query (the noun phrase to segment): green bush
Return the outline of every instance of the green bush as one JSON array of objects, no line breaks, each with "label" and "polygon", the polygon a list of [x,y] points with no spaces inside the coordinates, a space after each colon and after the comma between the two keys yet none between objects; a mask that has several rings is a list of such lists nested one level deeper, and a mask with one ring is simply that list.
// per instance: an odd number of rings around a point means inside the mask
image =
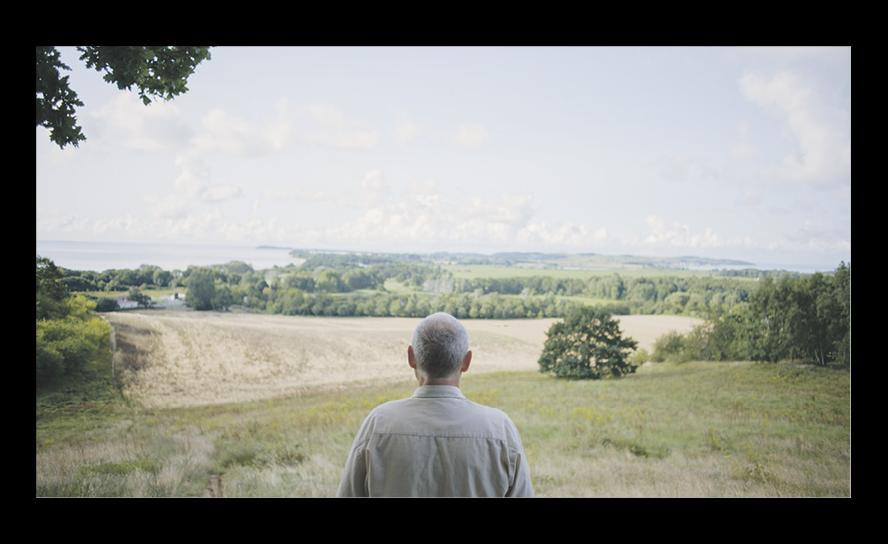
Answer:
[{"label": "green bush", "polygon": [[653,361],[658,362],[685,362],[691,360],[688,349],[689,345],[686,337],[678,332],[672,331],[658,338],[654,344],[652,356]]},{"label": "green bush", "polygon": [[63,319],[38,321],[36,338],[37,348],[37,358],[36,358],[38,385],[53,382],[62,376],[76,373],[84,369],[92,361],[103,355],[109,348],[110,325],[100,318],[83,319],[75,316],[70,316]]},{"label": "green bush", "polygon": [[116,311],[119,307],[115,298],[102,297],[96,302],[96,306],[95,311],[99,312],[103,312]]},{"label": "green bush", "polygon": [[628,358],[629,362],[637,366],[639,366],[644,363],[652,360],[652,356],[647,350],[643,349],[639,349]]}]

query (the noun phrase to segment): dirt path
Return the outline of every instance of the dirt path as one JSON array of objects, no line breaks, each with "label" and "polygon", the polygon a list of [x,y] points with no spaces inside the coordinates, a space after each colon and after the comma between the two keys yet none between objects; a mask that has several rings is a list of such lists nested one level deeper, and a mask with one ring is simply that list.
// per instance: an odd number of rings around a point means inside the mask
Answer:
[{"label": "dirt path", "polygon": [[[107,314],[108,320],[114,325],[120,363],[118,370],[128,393],[147,405],[171,407],[246,401],[296,393],[317,388],[342,388],[358,384],[396,381],[413,376],[406,362],[406,350],[418,318],[337,318],[202,312],[146,311]],[[463,320],[471,338],[473,354],[472,373],[536,369],[546,332],[555,319],[535,320]],[[688,331],[699,319],[666,316],[622,316],[620,320],[623,331],[648,349],[656,337],[670,330]]]}]

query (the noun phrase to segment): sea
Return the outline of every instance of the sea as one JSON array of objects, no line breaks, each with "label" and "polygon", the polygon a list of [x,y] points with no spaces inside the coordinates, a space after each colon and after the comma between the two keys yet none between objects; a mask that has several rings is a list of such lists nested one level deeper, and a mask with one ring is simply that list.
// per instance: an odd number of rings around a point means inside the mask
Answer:
[{"label": "sea", "polygon": [[[256,270],[302,263],[302,259],[291,257],[287,248],[260,248],[256,246],[230,245],[204,245],[161,243],[59,241],[38,240],[36,244],[37,256],[51,258],[56,265],[73,270],[89,270],[99,272],[110,269],[133,269],[145,264],[158,266],[165,270],[185,270],[189,265],[202,266],[226,263],[235,260],[246,262]],[[838,265],[755,263],[751,265],[733,265],[701,266],[688,268],[698,270],[757,268],[763,270],[784,270],[806,273],[834,271]]]},{"label": "sea", "polygon": [[300,264],[302,260],[291,257],[288,249],[277,248],[271,249],[260,249],[255,246],[195,245],[166,243],[51,241],[37,240],[36,249],[37,256],[49,258],[58,266],[73,270],[99,272],[111,269],[135,269],[144,264],[158,266],[165,270],[185,270],[189,265],[200,266],[223,264],[235,260],[246,262],[256,270],[260,270],[290,264]]}]

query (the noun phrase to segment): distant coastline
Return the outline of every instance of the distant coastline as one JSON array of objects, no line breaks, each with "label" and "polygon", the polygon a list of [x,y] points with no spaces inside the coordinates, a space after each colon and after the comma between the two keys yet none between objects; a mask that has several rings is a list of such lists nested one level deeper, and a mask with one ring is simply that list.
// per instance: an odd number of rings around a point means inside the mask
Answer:
[{"label": "distant coastline", "polygon": [[227,263],[233,261],[246,262],[255,269],[267,269],[299,262],[290,255],[288,248],[275,248],[259,249],[254,246],[223,246],[192,244],[128,242],[94,242],[37,240],[36,252],[39,256],[51,258],[56,265],[73,270],[89,270],[97,272],[113,269],[138,269],[142,264],[158,266],[165,270],[184,270],[191,266],[207,266]]},{"label": "distant coastline", "polygon": [[246,262],[256,270],[297,264],[314,255],[337,255],[347,260],[359,260],[376,261],[380,259],[408,262],[453,263],[482,265],[551,268],[570,270],[598,269],[701,270],[733,269],[780,270],[803,273],[832,272],[838,264],[827,266],[808,264],[791,265],[722,258],[710,258],[691,256],[661,257],[626,255],[607,255],[585,252],[581,253],[503,252],[486,253],[474,252],[382,252],[333,249],[309,249],[275,245],[243,246],[228,246],[173,243],[127,242],[95,242],[48,240],[37,240],[37,255],[52,258],[57,265],[74,270],[91,270],[99,272],[111,269],[136,269],[145,264],[159,266],[166,270],[185,270],[189,266],[206,266],[238,261]]}]

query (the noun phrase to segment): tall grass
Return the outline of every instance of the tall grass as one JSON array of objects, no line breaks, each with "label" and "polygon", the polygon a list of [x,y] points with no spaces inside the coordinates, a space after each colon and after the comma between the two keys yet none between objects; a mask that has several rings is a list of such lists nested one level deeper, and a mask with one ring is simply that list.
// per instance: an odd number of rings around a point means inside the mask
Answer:
[{"label": "tall grass", "polygon": [[[775,364],[694,362],[683,364],[647,364],[636,374],[619,380],[564,381],[529,371],[463,376],[463,390],[470,400],[504,409],[518,426],[528,455],[535,490],[539,496],[846,496],[850,493],[849,374],[845,371]],[[192,496],[301,497],[334,495],[354,433],[369,410],[380,403],[410,395],[416,383],[406,380],[388,385],[327,391],[255,402],[181,409],[149,410],[128,402],[102,381],[37,400],[37,496]]]}]

